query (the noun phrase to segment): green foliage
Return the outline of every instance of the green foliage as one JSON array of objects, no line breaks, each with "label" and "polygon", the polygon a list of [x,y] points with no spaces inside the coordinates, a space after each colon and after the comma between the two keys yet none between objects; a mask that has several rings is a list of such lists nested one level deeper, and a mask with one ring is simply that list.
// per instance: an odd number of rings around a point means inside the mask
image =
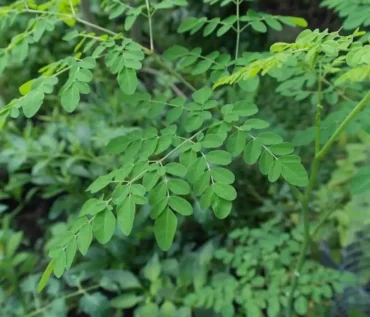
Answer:
[{"label": "green foliage", "polygon": [[[206,17],[193,17],[186,0],[138,1],[128,2],[109,0],[87,9],[81,1],[48,1],[43,3],[27,0],[0,7],[0,30],[9,37],[0,54],[0,73],[9,74],[15,68],[30,68],[30,73],[5,86],[19,86],[20,97],[15,97],[10,88],[6,88],[0,110],[1,142],[0,165],[8,175],[0,194],[0,214],[19,206],[11,213],[16,216],[24,207],[45,204],[48,211],[41,209],[29,227],[41,228],[45,235],[37,234],[37,252],[42,244],[51,260],[44,273],[28,275],[36,256],[17,250],[23,238],[22,231],[8,229],[9,224],[4,220],[4,263],[5,288],[11,299],[0,314],[64,316],[72,311],[93,316],[128,314],[138,316],[180,316],[220,314],[224,316],[292,316],[291,309],[299,316],[313,316],[342,289],[343,276],[310,259],[305,262],[310,244],[326,219],[336,219],[341,246],[358,236],[353,231],[358,221],[352,211],[368,206],[368,176],[367,158],[361,146],[361,158],[340,162],[331,179],[318,173],[320,163],[330,170],[330,160],[323,161],[340,135],[355,136],[368,127],[366,106],[370,96],[362,91],[370,75],[367,33],[357,29],[348,36],[338,32],[303,30],[294,43],[274,42],[269,52],[254,52],[244,31],[248,28],[260,35],[293,27],[308,27],[305,19],[289,16],[278,16],[254,11],[246,0],[206,0],[195,5],[203,6]],[[348,15],[344,29],[367,23],[362,10],[326,0],[324,4]],[[304,226],[291,229],[297,222],[296,212],[302,205]],[[325,184],[313,195],[316,177]],[[219,9],[227,6],[235,15],[225,16]],[[175,37],[161,34],[168,29],[178,29]],[[214,46],[201,42],[208,36],[215,40]],[[276,223],[265,219],[283,213]],[[235,51],[227,41],[232,33]],[[35,59],[41,50],[49,57]],[[319,224],[312,231],[308,220]],[[315,142],[314,150],[302,147]],[[49,52],[48,41],[51,37],[53,51]],[[306,171],[312,160],[310,177]],[[333,206],[338,200],[342,207]],[[99,26],[93,13],[98,15]]]},{"label": "green foliage", "polygon": [[[198,307],[211,307],[224,316],[255,316],[263,314],[265,316],[280,316],[287,304],[287,294],[289,290],[291,276],[289,270],[291,263],[294,262],[300,251],[300,243],[303,238],[298,229],[288,233],[282,233],[273,222],[264,224],[261,228],[250,230],[246,228],[236,229],[230,233],[224,247],[216,250],[213,256],[225,266],[218,272],[213,274],[210,282],[197,289],[193,294],[188,295],[184,302],[188,305]],[[343,275],[338,272],[324,268],[311,261],[306,261],[302,272],[294,305],[294,309],[299,316],[309,316],[315,305],[320,304],[324,298],[332,298],[333,291],[341,293],[341,281],[352,277]]]}]

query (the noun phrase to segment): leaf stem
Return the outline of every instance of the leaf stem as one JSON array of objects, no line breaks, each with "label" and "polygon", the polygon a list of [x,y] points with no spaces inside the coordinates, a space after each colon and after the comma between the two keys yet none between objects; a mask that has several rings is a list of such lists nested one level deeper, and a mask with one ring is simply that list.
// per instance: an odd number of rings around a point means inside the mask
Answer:
[{"label": "leaf stem", "polygon": [[235,61],[238,57],[239,52],[240,38],[240,32],[241,34],[240,25],[240,0],[236,0],[235,5],[236,3],[236,9],[237,25],[236,34],[237,32],[236,39],[235,57]]},{"label": "leaf stem", "polygon": [[150,50],[153,51],[154,51],[153,33],[152,28],[152,15],[150,11],[150,5],[149,0],[146,0],[147,15],[149,27],[150,46]]},{"label": "leaf stem", "polygon": [[[316,180],[320,165],[321,160],[325,157],[328,152],[333,145],[339,135],[341,134],[352,119],[363,110],[367,103],[370,102],[370,91],[365,96],[349,114],[343,121],[326,144],[324,146],[315,156],[312,166],[309,182],[302,200],[302,208],[304,232],[304,240],[293,277],[290,291],[288,295],[287,310],[287,317],[291,317],[292,313],[294,294],[297,287],[307,252],[310,245],[312,236],[310,235],[309,220],[309,210],[308,206]],[[331,214],[324,216],[323,220],[319,223],[319,227],[316,227],[313,232],[313,236],[316,234],[318,229]]]}]

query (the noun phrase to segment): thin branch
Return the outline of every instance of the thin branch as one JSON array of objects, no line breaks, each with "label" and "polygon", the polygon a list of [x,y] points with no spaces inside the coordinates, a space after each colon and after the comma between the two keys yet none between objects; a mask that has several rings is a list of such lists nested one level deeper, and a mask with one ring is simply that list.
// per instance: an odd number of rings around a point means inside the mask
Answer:
[{"label": "thin branch", "polygon": [[147,15],[149,27],[150,46],[150,50],[154,52],[153,30],[152,32],[152,16],[150,10],[150,5],[149,0],[146,0]]}]

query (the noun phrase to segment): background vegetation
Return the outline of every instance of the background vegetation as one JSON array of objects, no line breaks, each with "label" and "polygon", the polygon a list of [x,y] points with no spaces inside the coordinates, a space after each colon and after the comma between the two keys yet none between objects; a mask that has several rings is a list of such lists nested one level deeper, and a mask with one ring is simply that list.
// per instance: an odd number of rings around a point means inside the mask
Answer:
[{"label": "background vegetation", "polygon": [[[341,29],[341,41],[350,41],[351,49],[363,47],[346,58],[370,64],[369,35],[358,30],[368,30],[370,23],[370,1],[344,0],[307,1],[169,0],[149,1],[0,1],[0,109],[0,283],[0,316],[133,316],[137,317],[174,316],[284,316],[294,275],[299,275],[298,285],[293,297],[293,314],[297,316],[370,316],[368,227],[370,220],[370,141],[369,108],[365,108],[346,128],[322,163],[309,205],[309,218],[314,236],[301,271],[295,272],[304,237],[301,218],[301,208],[294,185],[306,187],[305,174],[297,179],[286,175],[279,179],[267,170],[262,176],[265,165],[252,156],[228,158],[240,149],[230,140],[226,152],[214,154],[212,163],[229,166],[231,173],[219,166],[212,176],[223,186],[232,183],[238,195],[234,203],[211,208],[199,197],[180,186],[173,189],[173,194],[185,195],[187,200],[173,199],[171,207],[180,214],[172,243],[158,234],[151,218],[155,217],[140,186],[136,188],[136,215],[133,225],[117,227],[110,237],[94,232],[98,241],[88,241],[71,262],[56,270],[41,293],[37,290],[40,279],[49,262],[48,254],[81,215],[101,212],[98,194],[94,194],[105,186],[95,180],[124,166],[133,158],[116,144],[140,130],[150,134],[150,126],[162,129],[173,123],[189,133],[199,128],[194,114],[193,120],[179,120],[181,104],[193,99],[204,107],[206,103],[219,118],[228,114],[231,123],[239,101],[247,101],[249,106],[238,110],[237,119],[259,112],[253,127],[264,128],[270,123],[268,142],[278,134],[293,145],[307,171],[315,154],[315,115],[318,105],[322,105],[319,145],[324,145],[343,120],[368,91],[370,72],[350,75],[362,79],[345,81],[334,70],[319,79],[298,63],[288,63],[270,76],[258,76],[209,92],[213,84],[229,70],[238,70],[268,56],[272,43],[292,43],[304,29],[320,29],[323,38]],[[73,82],[81,94],[78,98],[65,91],[74,90],[67,85],[60,93],[49,93],[58,82],[41,83],[43,106],[35,94],[30,96],[30,79],[37,78],[41,68],[59,61],[72,63],[68,57],[78,53],[76,60],[83,69]],[[80,60],[80,56],[99,56],[111,47],[102,45],[116,31],[145,47],[142,57],[133,43],[124,49],[136,56],[124,69],[130,69],[127,79],[116,80],[114,57],[96,61],[99,67],[90,67],[91,59]],[[46,14],[37,14],[38,20],[34,23],[32,14],[9,14],[7,10],[18,10],[25,2],[28,10],[41,10],[39,6],[46,3],[63,14],[76,14],[82,22]],[[320,46],[327,57],[344,55],[335,42]],[[167,166],[166,172],[177,177],[183,176],[179,166]],[[276,155],[290,155],[290,146],[272,149]],[[232,192],[216,198],[222,202],[234,200]],[[71,73],[65,72],[60,75],[61,84],[70,81]],[[113,202],[119,199],[120,189],[111,188]],[[29,99],[26,105],[16,104],[20,94]],[[157,192],[148,198],[151,206],[161,194]],[[215,140],[208,139],[208,149],[216,151]],[[324,59],[315,68],[321,75]],[[152,179],[148,177],[144,186],[150,186]],[[233,111],[224,105],[234,105]]]}]

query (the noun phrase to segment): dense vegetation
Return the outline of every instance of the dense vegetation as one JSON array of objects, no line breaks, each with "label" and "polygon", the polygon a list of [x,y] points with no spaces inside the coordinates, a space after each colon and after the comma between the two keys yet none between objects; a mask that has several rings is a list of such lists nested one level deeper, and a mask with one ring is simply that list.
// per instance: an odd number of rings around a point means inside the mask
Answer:
[{"label": "dense vegetation", "polygon": [[240,316],[256,317],[301,316],[367,316],[370,307],[367,227],[370,222],[370,124],[370,43],[370,1],[342,0],[273,2],[266,0],[98,0],[3,1],[0,10],[0,316],[133,316],[137,317]]}]

